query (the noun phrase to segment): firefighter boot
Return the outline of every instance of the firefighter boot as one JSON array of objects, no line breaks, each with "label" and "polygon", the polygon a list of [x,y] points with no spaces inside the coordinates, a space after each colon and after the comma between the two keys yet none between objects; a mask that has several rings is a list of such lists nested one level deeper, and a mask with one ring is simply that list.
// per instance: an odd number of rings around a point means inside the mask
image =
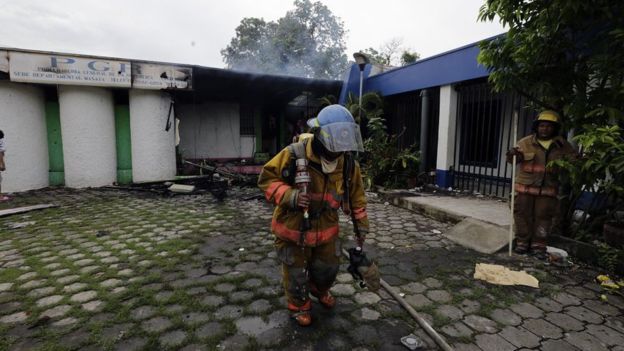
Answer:
[{"label": "firefighter boot", "polygon": [[306,303],[302,306],[298,306],[288,301],[288,309],[292,312],[292,315],[300,326],[309,326],[312,322],[312,318],[310,310],[311,310],[311,300],[308,299]]},{"label": "firefighter boot", "polygon": [[329,289],[323,292],[319,291],[314,284],[310,284],[310,292],[313,296],[317,298],[320,303],[325,307],[329,309],[333,308],[336,304],[336,299],[331,294],[329,290]]}]

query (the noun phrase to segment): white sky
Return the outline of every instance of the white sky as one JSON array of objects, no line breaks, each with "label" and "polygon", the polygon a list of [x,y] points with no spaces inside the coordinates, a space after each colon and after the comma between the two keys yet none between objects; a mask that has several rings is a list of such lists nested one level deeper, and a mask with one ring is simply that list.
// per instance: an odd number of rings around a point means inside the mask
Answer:
[{"label": "white sky", "polygon": [[[224,67],[220,52],[235,34],[235,29],[243,17],[261,17],[268,21],[277,19],[294,7],[292,0],[167,0],[99,0],[0,0],[0,46],[29,49],[201,65],[220,68]],[[341,18],[347,31],[347,53],[350,59],[353,52],[370,47],[376,48],[392,38],[402,38],[404,45],[420,53],[424,58],[504,32],[503,28],[498,22],[490,23],[477,22],[478,9],[486,0],[380,0],[321,0],[335,15]]]}]

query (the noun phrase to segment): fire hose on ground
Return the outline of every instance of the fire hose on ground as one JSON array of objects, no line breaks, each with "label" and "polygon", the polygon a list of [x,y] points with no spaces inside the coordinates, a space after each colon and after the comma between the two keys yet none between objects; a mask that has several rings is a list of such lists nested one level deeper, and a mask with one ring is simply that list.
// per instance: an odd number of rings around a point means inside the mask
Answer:
[{"label": "fire hose on ground", "polygon": [[[428,322],[421,317],[412,306],[411,306],[386,282],[380,278],[380,285],[398,302],[425,331],[442,350],[447,351],[453,351],[453,348],[430,326]],[[349,253],[344,249],[342,249],[343,254],[349,259]]]},{"label": "fire hose on ground", "polygon": [[237,174],[220,169],[219,168],[203,164],[199,164],[184,160],[183,162],[201,169],[209,171],[213,173],[217,173],[227,178],[244,182],[249,181],[249,179],[243,175]]}]

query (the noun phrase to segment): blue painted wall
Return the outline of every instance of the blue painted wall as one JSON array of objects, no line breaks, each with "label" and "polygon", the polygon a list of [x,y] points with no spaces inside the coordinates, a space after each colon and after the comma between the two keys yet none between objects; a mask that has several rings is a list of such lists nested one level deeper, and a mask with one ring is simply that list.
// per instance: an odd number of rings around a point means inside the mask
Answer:
[{"label": "blue painted wall", "polygon": [[[367,78],[371,67],[367,66],[365,71],[364,92],[375,91],[385,96],[391,95],[459,82],[489,76],[488,70],[477,62],[477,57],[479,53],[478,42],[421,60],[407,66],[402,67]],[[349,92],[357,95],[359,91],[359,70],[357,65],[353,64],[348,78],[343,86],[340,98],[340,103],[344,103]],[[490,40],[496,37],[484,39]]]},{"label": "blue painted wall", "polygon": [[410,65],[393,70],[370,78],[367,82],[366,89],[373,91],[377,91],[385,96],[437,86],[440,86],[462,81],[488,76],[490,74],[485,67],[477,63],[477,57],[480,49],[474,44],[467,47],[457,49],[453,51],[422,60]]}]

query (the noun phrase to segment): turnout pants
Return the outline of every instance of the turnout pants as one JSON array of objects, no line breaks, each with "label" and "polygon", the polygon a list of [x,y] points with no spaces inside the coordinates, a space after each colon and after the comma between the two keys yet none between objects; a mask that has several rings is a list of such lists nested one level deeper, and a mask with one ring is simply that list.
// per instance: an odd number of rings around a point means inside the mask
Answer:
[{"label": "turnout pants", "polygon": [[297,306],[303,306],[309,299],[310,290],[313,289],[321,293],[325,292],[330,289],[336,278],[338,271],[342,254],[340,242],[337,237],[334,239],[321,245],[314,247],[302,247],[292,242],[276,238],[275,243],[278,258],[282,264],[282,277],[283,285],[288,302]]},{"label": "turnout pants", "polygon": [[516,232],[516,245],[520,248],[530,249],[537,252],[546,250],[547,238],[551,232],[554,221],[558,213],[558,201],[556,197],[538,195],[522,194],[517,194],[515,200],[514,217]]}]

